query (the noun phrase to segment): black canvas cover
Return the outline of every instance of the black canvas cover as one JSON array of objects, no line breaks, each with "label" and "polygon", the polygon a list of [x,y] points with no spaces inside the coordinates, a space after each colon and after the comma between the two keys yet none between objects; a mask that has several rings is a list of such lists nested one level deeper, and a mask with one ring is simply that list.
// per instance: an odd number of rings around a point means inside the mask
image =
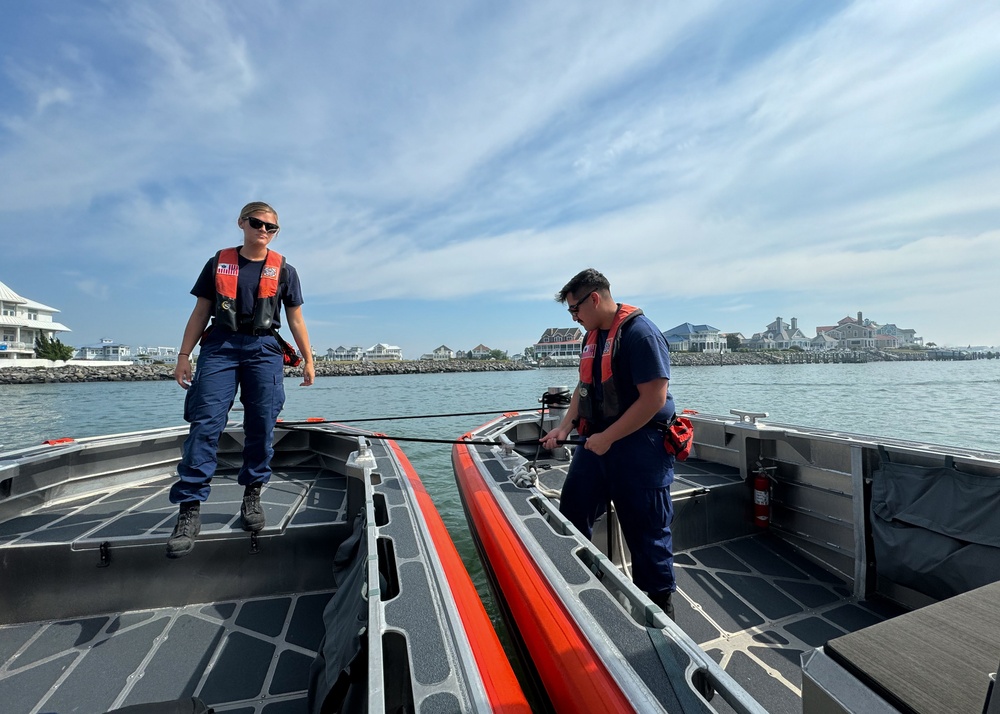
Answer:
[{"label": "black canvas cover", "polygon": [[355,518],[353,535],[341,544],[335,556],[334,572],[337,583],[337,590],[326,607],[323,616],[325,633],[317,655],[311,666],[307,708],[310,714],[328,714],[332,712],[367,712],[368,676],[367,639],[368,612],[366,571],[367,563],[367,550],[364,536],[366,519],[363,511]]},{"label": "black canvas cover", "polygon": [[1000,478],[960,472],[949,457],[943,467],[931,468],[891,462],[883,450],[881,467],[874,475],[872,495],[872,527],[877,571],[880,575],[937,599],[943,599],[1000,580]]}]

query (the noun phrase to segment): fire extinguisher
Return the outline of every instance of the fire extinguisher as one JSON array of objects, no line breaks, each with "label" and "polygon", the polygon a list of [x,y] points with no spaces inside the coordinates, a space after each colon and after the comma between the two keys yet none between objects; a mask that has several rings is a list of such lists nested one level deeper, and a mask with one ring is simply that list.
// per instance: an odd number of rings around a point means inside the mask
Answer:
[{"label": "fire extinguisher", "polygon": [[776,470],[776,467],[765,467],[758,461],[757,468],[753,481],[754,506],[753,511],[754,523],[761,528],[768,528],[770,521],[770,493],[771,487],[769,471]]}]

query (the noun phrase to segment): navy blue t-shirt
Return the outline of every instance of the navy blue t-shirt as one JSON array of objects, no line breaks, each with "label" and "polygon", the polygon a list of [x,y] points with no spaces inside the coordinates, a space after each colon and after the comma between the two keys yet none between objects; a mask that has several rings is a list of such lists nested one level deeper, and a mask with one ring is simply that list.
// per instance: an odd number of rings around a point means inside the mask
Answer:
[{"label": "navy blue t-shirt", "polygon": [[[237,294],[237,314],[240,319],[252,319],[260,278],[265,261],[252,261],[239,255],[239,270]],[[299,278],[296,270],[286,260],[284,279],[279,280],[278,298],[273,319],[273,326],[276,330],[281,327],[280,316],[280,306],[293,307],[304,304]],[[191,291],[194,296],[208,299],[212,302],[214,310],[216,292],[215,287],[214,256],[205,265]]]},{"label": "navy blue t-shirt", "polygon": [[[662,378],[670,379],[670,363],[668,345],[663,335],[652,321],[644,315],[640,315],[623,325],[618,354],[614,363],[614,375],[623,411],[638,399],[639,393],[636,385]],[[602,400],[600,368],[604,345],[607,341],[608,331],[601,330],[598,335],[598,353],[594,359],[597,399]],[[668,389],[666,402],[653,420],[671,421],[675,413],[674,401]]]}]

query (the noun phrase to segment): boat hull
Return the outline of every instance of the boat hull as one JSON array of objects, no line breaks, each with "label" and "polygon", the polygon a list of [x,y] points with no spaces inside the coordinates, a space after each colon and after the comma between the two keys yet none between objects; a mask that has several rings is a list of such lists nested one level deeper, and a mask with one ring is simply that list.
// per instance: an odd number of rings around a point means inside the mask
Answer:
[{"label": "boat hull", "polygon": [[[824,712],[845,693],[836,687],[847,682],[855,703],[838,711],[895,711],[893,694],[879,691],[865,667],[864,647],[874,651],[877,638],[861,636],[870,626],[908,633],[902,614],[940,601],[952,621],[943,631],[958,632],[971,625],[944,598],[971,590],[969,597],[987,598],[1000,569],[968,567],[963,556],[936,568],[933,578],[917,575],[904,583],[893,576],[910,573],[911,566],[894,562],[885,546],[878,559],[874,519],[887,510],[910,508],[896,503],[904,489],[887,481],[897,472],[920,485],[936,477],[932,492],[948,502],[972,495],[955,513],[965,514],[964,537],[976,542],[965,546],[988,562],[1000,553],[989,541],[1000,526],[1000,509],[981,505],[1000,497],[1000,455],[763,422],[762,415],[735,412],[731,418],[692,414],[696,443],[690,460],[677,464],[673,495],[677,623],[673,623],[628,580],[629,553],[615,534],[614,518],[601,518],[589,542],[558,511],[558,496],[572,454],[538,449],[537,437],[558,425],[562,412],[509,413],[465,434],[452,451],[453,469],[469,523],[504,619],[520,644],[521,654],[555,711],[601,710],[711,712],[718,697],[739,712],[787,711]],[[1000,659],[999,629],[988,646],[978,637],[975,672],[938,673],[933,685],[954,699],[968,689],[983,702],[989,672],[982,663]],[[960,519],[939,508],[938,519],[921,538],[953,537]],[[768,528],[755,521],[754,480],[769,482]],[[838,651],[837,638],[859,634],[840,648],[858,659],[855,663],[830,665]],[[923,654],[931,671],[936,663],[932,648]],[[992,628],[991,619],[978,617],[978,627]],[[803,671],[799,659],[818,663]]]},{"label": "boat hull", "polygon": [[[5,712],[58,711],[106,711],[122,706],[197,697],[220,711],[264,711],[276,706],[298,711],[336,705],[343,711],[383,712],[438,706],[460,712],[529,712],[529,707],[473,583],[415,469],[397,444],[355,428],[324,424],[286,427],[276,432],[272,479],[261,493],[268,524],[258,535],[243,532],[239,512],[243,489],[236,482],[242,451],[242,431],[232,424],[220,439],[219,464],[210,499],[202,507],[202,530],[190,555],[174,560],[165,558],[165,545],[178,511],[167,499],[186,429],[170,429],[83,440],[0,455],[0,696]],[[332,636],[335,628],[346,625],[351,637]],[[351,572],[357,587],[344,586]],[[346,680],[341,663],[352,665]]]}]

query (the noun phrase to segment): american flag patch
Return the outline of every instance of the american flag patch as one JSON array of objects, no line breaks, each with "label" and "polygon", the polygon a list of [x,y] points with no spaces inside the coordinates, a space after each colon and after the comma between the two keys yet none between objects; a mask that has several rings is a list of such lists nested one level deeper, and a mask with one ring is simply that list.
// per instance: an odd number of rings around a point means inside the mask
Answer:
[{"label": "american flag patch", "polygon": [[273,278],[277,277],[277,268],[272,266],[265,266],[262,271],[262,278]]},{"label": "american flag patch", "polygon": [[217,274],[227,276],[238,276],[238,264],[234,264],[218,263]]}]

